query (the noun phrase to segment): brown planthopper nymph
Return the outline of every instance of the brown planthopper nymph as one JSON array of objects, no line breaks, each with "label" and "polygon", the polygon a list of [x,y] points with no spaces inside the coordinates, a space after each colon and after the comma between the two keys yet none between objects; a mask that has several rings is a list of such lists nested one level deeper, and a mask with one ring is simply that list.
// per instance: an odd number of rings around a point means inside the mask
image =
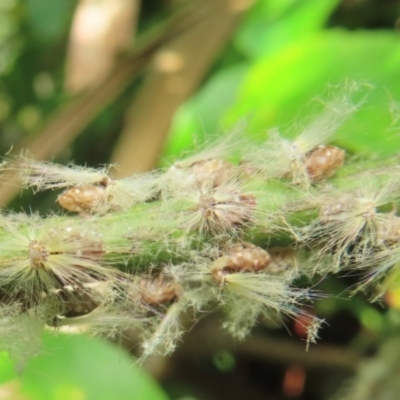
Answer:
[{"label": "brown planthopper nymph", "polygon": [[139,284],[140,300],[144,303],[150,305],[157,305],[173,301],[177,299],[182,293],[182,289],[179,284],[172,280],[167,278],[161,274],[157,277],[145,277],[140,280]]},{"label": "brown planthopper nymph", "polygon": [[109,196],[107,189],[108,185],[112,182],[110,178],[104,178],[97,184],[89,184],[73,187],[64,191],[58,196],[57,201],[60,205],[62,207],[68,211],[72,212],[85,213],[90,212],[95,209],[100,207],[102,203],[106,202]]},{"label": "brown planthopper nymph", "polygon": [[213,279],[220,284],[226,284],[226,276],[231,273],[238,272],[257,272],[268,268],[271,258],[267,251],[250,243],[238,243],[233,246],[229,254],[218,259],[213,264],[211,272]]},{"label": "brown planthopper nymph", "polygon": [[312,182],[319,181],[333,176],[336,170],[343,165],[345,156],[345,151],[335,146],[329,145],[319,145],[306,154],[305,159],[305,164],[307,172]]}]

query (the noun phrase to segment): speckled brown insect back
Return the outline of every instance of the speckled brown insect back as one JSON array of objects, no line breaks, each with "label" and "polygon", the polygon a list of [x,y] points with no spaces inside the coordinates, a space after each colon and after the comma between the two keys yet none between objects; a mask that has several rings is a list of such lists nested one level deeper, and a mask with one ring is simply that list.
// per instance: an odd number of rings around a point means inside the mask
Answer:
[{"label": "speckled brown insect back", "polygon": [[343,213],[350,211],[355,205],[355,200],[343,194],[342,196],[321,206],[319,214],[319,221],[322,223],[328,223],[342,218]]},{"label": "speckled brown insect back", "polygon": [[319,145],[306,154],[305,159],[305,163],[306,169],[311,181],[317,181],[328,178],[334,175],[337,169],[343,165],[345,156],[345,151],[335,146],[329,145]]},{"label": "speckled brown insect back", "polygon": [[182,192],[196,188],[200,190],[209,192],[210,190],[218,188],[228,184],[233,180],[235,172],[234,165],[224,160],[215,158],[210,158],[195,161],[190,163],[187,161],[179,161],[173,164],[167,171],[162,179],[162,196],[165,198],[172,198],[181,197]]},{"label": "speckled brown insect back", "polygon": [[182,289],[179,284],[172,280],[167,278],[161,274],[157,277],[152,277],[142,278],[139,284],[140,300],[146,304],[151,305],[157,305],[173,301],[177,299],[182,293]]},{"label": "speckled brown insect back", "polygon": [[211,275],[216,282],[220,284],[225,284],[227,275],[239,272],[258,272],[267,269],[271,261],[271,256],[265,250],[250,243],[244,242],[234,245],[228,255],[218,258],[213,264],[211,268]]},{"label": "speckled brown insect back", "polygon": [[89,184],[72,187],[66,190],[58,196],[57,201],[63,208],[71,212],[86,213],[95,210],[107,201],[110,192],[107,190],[112,183],[112,179],[106,177],[97,184]]}]

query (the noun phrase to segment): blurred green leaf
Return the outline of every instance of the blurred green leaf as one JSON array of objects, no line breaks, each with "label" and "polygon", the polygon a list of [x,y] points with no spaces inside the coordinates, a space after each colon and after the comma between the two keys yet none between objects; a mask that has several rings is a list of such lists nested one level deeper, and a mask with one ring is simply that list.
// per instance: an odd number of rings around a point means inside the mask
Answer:
[{"label": "blurred green leaf", "polygon": [[124,352],[108,342],[78,335],[48,335],[44,336],[44,344],[42,354],[31,360],[28,364],[21,378],[23,391],[29,394],[29,398],[33,400],[109,400],[113,399],[124,400],[138,399],[143,400],[166,400],[167,397],[153,380],[137,366],[133,364],[133,360]]},{"label": "blurred green leaf", "polygon": [[235,43],[240,50],[247,55],[254,58],[260,57],[280,49],[282,47],[309,35],[321,29],[334,8],[339,4],[339,0],[259,0],[255,5],[235,37]]},{"label": "blurred green leaf", "polygon": [[396,99],[400,99],[400,81],[397,74],[400,69],[400,60],[399,35],[388,32],[348,32],[336,30],[319,34],[296,42],[273,55],[268,56],[253,64],[244,81],[235,103],[225,116],[225,121],[232,124],[245,116],[251,115],[251,121],[248,128],[250,132],[264,135],[266,129],[275,125],[286,126],[310,116],[310,108],[305,106],[317,96],[323,99],[329,85],[340,85],[345,92],[346,81],[353,81],[361,83],[368,89],[372,85],[379,89],[369,91],[368,99],[354,118],[340,129],[336,138],[341,145],[355,152],[386,155],[395,153],[400,145],[400,138],[396,124],[400,116]]},{"label": "blurred green leaf", "polygon": [[29,21],[35,34],[42,40],[49,41],[59,40],[66,32],[68,28],[76,1],[74,0],[26,0]]},{"label": "blurred green leaf", "polygon": [[17,377],[17,373],[15,367],[15,362],[9,358],[8,354],[1,351],[0,356],[0,384],[6,383],[7,382]]}]

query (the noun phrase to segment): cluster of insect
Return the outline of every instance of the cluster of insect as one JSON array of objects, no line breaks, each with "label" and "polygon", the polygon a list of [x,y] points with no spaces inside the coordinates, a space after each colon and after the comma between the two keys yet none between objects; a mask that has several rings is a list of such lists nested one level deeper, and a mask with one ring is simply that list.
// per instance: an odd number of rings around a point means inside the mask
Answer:
[{"label": "cluster of insect", "polygon": [[[166,354],[172,352],[190,322],[218,308],[226,314],[222,325],[235,337],[244,338],[256,323],[264,319],[284,324],[286,317],[304,320],[307,343],[315,342],[321,321],[309,313],[307,305],[319,296],[310,289],[295,286],[298,278],[347,271],[360,273],[359,285],[354,290],[380,287],[383,292],[382,279],[400,260],[400,218],[396,214],[395,205],[400,198],[399,169],[395,164],[366,171],[359,161],[345,160],[345,151],[329,143],[337,129],[357,108],[342,98],[326,105],[325,110],[294,139],[290,140],[273,131],[263,143],[249,143],[235,134],[226,136],[194,155],[174,163],[167,169],[114,180],[111,175],[111,167],[100,170],[41,162],[21,157],[5,165],[20,170],[22,185],[36,191],[61,190],[56,201],[66,212],[44,218],[33,215],[12,214],[1,216],[0,265],[0,290],[3,320],[11,327],[24,323],[23,336],[27,335],[26,320],[32,321],[32,326],[75,329],[97,334],[113,335],[132,329],[141,340],[141,357],[156,353]],[[8,345],[16,340],[14,330],[0,329],[2,348],[20,358],[22,351]]]}]

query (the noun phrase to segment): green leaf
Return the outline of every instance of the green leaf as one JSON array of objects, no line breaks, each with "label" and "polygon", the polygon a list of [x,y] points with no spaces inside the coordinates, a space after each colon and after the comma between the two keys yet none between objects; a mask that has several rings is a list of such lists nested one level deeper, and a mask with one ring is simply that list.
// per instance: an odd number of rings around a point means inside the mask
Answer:
[{"label": "green leaf", "polygon": [[13,379],[17,378],[17,373],[15,367],[15,362],[9,358],[8,354],[1,351],[0,356],[0,384],[6,383],[7,382]]},{"label": "green leaf", "polygon": [[114,345],[103,340],[76,335],[67,336],[61,334],[57,336],[47,334],[44,339],[43,353],[30,361],[21,377],[23,390],[29,395],[29,399],[36,400],[50,399],[55,400],[108,400],[112,399],[125,400],[137,399],[144,400],[166,400],[167,397],[153,380],[137,366],[133,364],[133,360],[125,353]]},{"label": "green leaf", "polygon": [[29,20],[35,34],[42,40],[49,41],[49,42],[60,39],[67,31],[69,24],[71,20],[72,14],[76,1],[66,0],[26,0],[27,10]]},{"label": "green leaf", "polygon": [[325,24],[327,19],[339,2],[338,0],[259,0],[255,5],[235,37],[235,44],[242,52],[253,58],[261,57],[276,51],[293,42],[308,36],[320,30]]},{"label": "green leaf", "polygon": [[[400,81],[397,74],[400,69],[400,49],[398,45],[398,35],[388,32],[349,32],[333,30],[300,40],[272,55],[264,58],[254,64],[248,73],[239,92],[236,102],[226,114],[224,120],[232,125],[245,116],[251,115],[248,131],[254,134],[265,135],[266,129],[277,125],[285,129],[291,125],[299,125],[299,121],[310,119],[310,100],[316,97],[326,99],[327,88],[331,85],[342,86],[346,92],[346,81],[358,82],[368,89],[368,99],[354,118],[340,129],[336,137],[338,142],[345,147],[355,152],[386,155],[392,154],[400,148],[400,139],[396,125],[400,113],[392,111],[399,107],[395,100],[400,98]],[[369,90],[370,86],[375,86],[377,90]]]}]

